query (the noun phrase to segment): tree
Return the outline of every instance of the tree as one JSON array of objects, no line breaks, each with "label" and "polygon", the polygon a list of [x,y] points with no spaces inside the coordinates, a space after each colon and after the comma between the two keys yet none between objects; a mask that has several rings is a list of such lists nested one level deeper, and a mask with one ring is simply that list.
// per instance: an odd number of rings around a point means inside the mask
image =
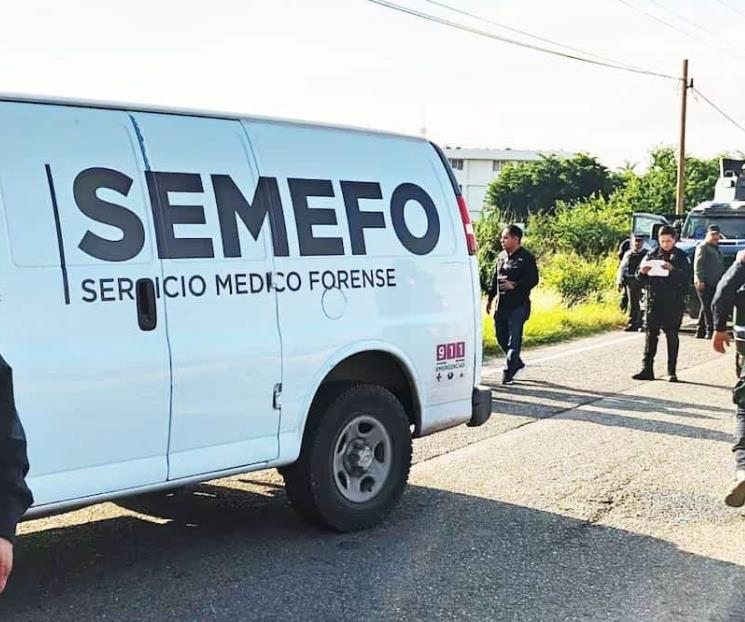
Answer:
[{"label": "tree", "polygon": [[[628,212],[646,212],[660,214],[667,214],[675,212],[677,176],[677,159],[675,151],[672,147],[658,147],[650,153],[650,167],[642,175],[626,174],[626,185],[618,191],[614,198],[625,205]],[[707,160],[688,156],[686,162],[685,205],[689,209],[703,201],[712,199],[716,181],[719,175],[719,158]]]},{"label": "tree", "polygon": [[557,202],[572,203],[592,196],[606,198],[623,183],[624,176],[612,173],[595,158],[587,154],[579,154],[569,158],[554,156],[544,156],[541,160],[533,162],[513,163],[506,165],[499,176],[489,185],[485,199],[485,208],[498,210],[503,213],[509,213],[519,220],[526,220],[529,214],[552,212]]}]

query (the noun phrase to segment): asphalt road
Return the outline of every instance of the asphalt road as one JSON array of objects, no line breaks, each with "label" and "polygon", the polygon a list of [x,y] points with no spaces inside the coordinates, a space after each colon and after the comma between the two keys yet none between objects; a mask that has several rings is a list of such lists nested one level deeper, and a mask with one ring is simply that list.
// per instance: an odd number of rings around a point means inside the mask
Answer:
[{"label": "asphalt road", "polygon": [[[17,567],[6,595],[0,598],[0,621],[177,620],[241,621],[260,620],[745,620],[745,513],[724,507],[721,492],[732,473],[730,441],[732,405],[729,390],[734,378],[732,357],[718,357],[706,343],[685,335],[681,350],[681,385],[630,381],[639,364],[643,336],[615,333],[528,352],[529,367],[517,385],[496,388],[493,419],[479,429],[460,428],[417,441],[410,488],[390,520],[375,530],[351,535],[326,534],[307,526],[288,508],[275,471],[217,481],[173,494],[134,498],[22,524],[17,550]],[[484,369],[486,381],[498,379],[497,363]]]}]

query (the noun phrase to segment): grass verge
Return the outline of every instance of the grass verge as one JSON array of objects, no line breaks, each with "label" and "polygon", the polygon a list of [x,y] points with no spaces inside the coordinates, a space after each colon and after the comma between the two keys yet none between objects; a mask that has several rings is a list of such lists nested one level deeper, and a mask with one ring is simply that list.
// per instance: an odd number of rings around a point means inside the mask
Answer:
[{"label": "grass verge", "polygon": [[[536,289],[531,296],[532,306],[531,316],[525,327],[524,334],[524,346],[529,347],[559,342],[570,338],[588,335],[624,326],[627,317],[620,311],[617,300],[612,295],[608,301],[598,302],[586,302],[568,306],[563,303],[559,295],[548,289]],[[483,321],[484,355],[493,355],[501,354],[501,350],[495,340],[493,319],[486,315],[484,308]]]}]

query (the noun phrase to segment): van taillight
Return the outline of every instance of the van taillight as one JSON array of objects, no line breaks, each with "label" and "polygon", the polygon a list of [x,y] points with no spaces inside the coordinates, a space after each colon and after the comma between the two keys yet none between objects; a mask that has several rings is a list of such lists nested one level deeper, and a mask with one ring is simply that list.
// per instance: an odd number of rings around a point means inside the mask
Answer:
[{"label": "van taillight", "polygon": [[462,195],[458,195],[457,198],[458,205],[465,232],[468,250],[469,255],[475,255],[478,249],[478,245],[466,202]]}]

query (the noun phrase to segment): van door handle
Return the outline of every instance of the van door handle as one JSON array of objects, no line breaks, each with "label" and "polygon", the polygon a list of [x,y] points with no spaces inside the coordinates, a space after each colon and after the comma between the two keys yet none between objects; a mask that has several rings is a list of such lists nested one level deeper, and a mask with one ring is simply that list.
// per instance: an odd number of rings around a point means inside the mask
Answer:
[{"label": "van door handle", "polygon": [[135,286],[136,294],[136,302],[139,328],[144,331],[151,331],[155,329],[157,325],[157,312],[155,286],[153,281],[148,278],[138,279]]}]

